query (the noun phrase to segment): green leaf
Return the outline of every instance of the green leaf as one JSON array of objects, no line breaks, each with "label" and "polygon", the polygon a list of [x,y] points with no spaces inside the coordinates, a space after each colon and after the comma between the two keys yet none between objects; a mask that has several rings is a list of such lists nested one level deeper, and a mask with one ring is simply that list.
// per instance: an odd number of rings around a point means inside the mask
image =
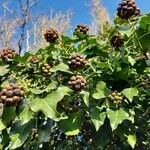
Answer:
[{"label": "green leaf", "polygon": [[99,132],[94,133],[96,132],[92,133],[94,134],[93,139],[94,145],[98,146],[100,150],[103,150],[104,148],[104,146],[106,146],[112,138],[112,131],[110,125],[110,120],[106,117],[103,125],[102,125],[98,131]]},{"label": "green leaf", "polygon": [[20,114],[19,117],[21,121],[21,123],[22,125],[28,122],[32,119],[34,113],[31,111],[30,107],[26,107]]},{"label": "green leaf", "polygon": [[60,121],[60,126],[62,130],[63,130],[66,135],[70,136],[77,135],[80,131],[82,124],[82,118],[81,113],[73,113],[75,114],[71,114],[68,119],[67,119]]},{"label": "green leaf", "polygon": [[32,54],[30,52],[26,52],[23,56],[18,55],[15,57],[15,61],[19,62],[20,63],[25,63],[29,58]]},{"label": "green leaf", "polygon": [[58,120],[63,119],[66,117],[61,117],[59,113],[58,113],[56,109],[57,107],[57,103],[63,99],[63,97],[69,94],[70,91],[71,93],[71,89],[67,88],[69,87],[64,86],[60,86],[56,91],[53,91],[44,98],[43,99],[39,98],[38,97],[32,100],[31,99],[30,106],[32,111],[37,112],[41,110],[46,116],[56,121],[60,121]]},{"label": "green leaf", "polygon": [[0,131],[1,131],[7,127],[3,124],[2,119],[1,118],[0,121]]},{"label": "green leaf", "polygon": [[22,126],[20,122],[18,122],[14,123],[11,130],[10,137],[11,141],[9,149],[15,149],[23,145],[23,144],[26,140],[28,137],[31,130],[35,125],[35,121],[33,120],[29,120],[31,121],[23,125]]},{"label": "green leaf", "polygon": [[111,123],[112,130],[115,130],[119,124],[121,124],[124,120],[129,118],[129,114],[121,108],[120,109],[114,110],[108,109],[107,111],[107,115],[110,120],[110,125]]},{"label": "green leaf", "polygon": [[87,107],[89,107],[89,97],[90,93],[85,91],[81,91],[83,92],[79,93],[83,95],[83,100]]},{"label": "green leaf", "polygon": [[100,112],[100,109],[96,107],[93,107],[90,111],[90,116],[93,123],[95,127],[96,131],[98,131],[100,127],[104,124],[104,121],[106,116],[106,112]]},{"label": "green leaf", "polygon": [[128,56],[128,60],[133,67],[134,65],[136,62],[137,61],[130,56]]},{"label": "green leaf", "polygon": [[137,134],[132,134],[134,135],[127,135],[127,141],[131,146],[134,150],[134,148],[137,140],[136,135]]},{"label": "green leaf", "polygon": [[45,89],[41,89],[43,90],[33,88],[32,90],[30,87],[30,91],[34,94],[38,94],[37,95],[41,94],[45,92],[51,92],[49,91],[53,90],[57,88],[57,82],[56,81],[52,81]]},{"label": "green leaf", "polygon": [[9,69],[7,69],[7,66],[0,66],[0,76],[3,76],[8,73]]},{"label": "green leaf", "polygon": [[128,89],[124,89],[122,92],[130,101],[131,103],[133,99],[133,97],[138,95],[138,89],[136,88],[126,88]]},{"label": "green leaf", "polygon": [[87,39],[88,35],[81,32],[74,32],[73,34],[75,38],[76,36],[80,39],[78,40],[82,40]]},{"label": "green leaf", "polygon": [[99,81],[96,86],[96,89],[92,96],[93,98],[98,99],[107,98],[105,97],[109,96],[111,91],[106,87],[106,83],[102,81]]},{"label": "green leaf", "polygon": [[72,74],[71,70],[70,72],[69,70],[69,66],[63,63],[58,64],[60,65],[55,66],[50,70],[53,72],[62,71],[63,72]]},{"label": "green leaf", "polygon": [[11,123],[15,118],[16,116],[15,107],[11,106],[7,107],[4,107],[3,113],[2,116],[2,120],[5,125],[7,125]]},{"label": "green leaf", "polygon": [[70,44],[71,43],[75,43],[79,41],[78,37],[73,37],[71,38],[67,36],[62,35],[61,39],[62,37],[62,42],[65,43]]},{"label": "green leaf", "polygon": [[133,31],[135,31],[131,28],[126,27],[128,26],[121,26],[119,29],[119,34],[120,32],[122,36],[127,35],[125,36],[129,37],[133,35]]},{"label": "green leaf", "polygon": [[147,14],[141,17],[140,22],[140,27],[146,30],[149,30],[150,32],[150,13]]},{"label": "green leaf", "polygon": [[38,129],[38,137],[40,142],[49,142],[51,135],[51,129],[53,125],[54,125],[52,120],[47,120],[45,125],[44,126],[40,126]]}]

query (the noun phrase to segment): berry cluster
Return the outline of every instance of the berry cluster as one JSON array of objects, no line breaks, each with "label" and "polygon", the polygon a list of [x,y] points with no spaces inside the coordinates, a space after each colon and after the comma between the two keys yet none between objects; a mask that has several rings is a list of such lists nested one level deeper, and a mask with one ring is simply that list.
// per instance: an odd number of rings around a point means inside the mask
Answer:
[{"label": "berry cluster", "polygon": [[68,83],[71,87],[72,89],[76,91],[80,91],[86,87],[86,81],[82,76],[78,75],[76,76],[72,76],[69,82]]},{"label": "berry cluster", "polygon": [[51,73],[51,66],[49,64],[45,63],[44,63],[42,67],[42,72],[46,75],[50,75]]},{"label": "berry cluster", "polygon": [[149,89],[150,87],[150,76],[141,76],[139,79],[141,84],[144,88]]},{"label": "berry cluster", "polygon": [[23,86],[24,88],[24,90],[29,90],[29,87],[32,86],[31,81],[31,79],[23,79],[25,80],[21,79],[22,80],[18,81],[19,85]]},{"label": "berry cluster", "polygon": [[39,58],[35,55],[34,55],[30,57],[29,60],[32,64],[37,64],[39,62]]},{"label": "berry cluster", "polygon": [[58,41],[59,36],[57,30],[50,28],[48,31],[47,29],[44,35],[45,38],[47,42],[52,43],[56,42],[57,39]]},{"label": "berry cluster", "polygon": [[24,90],[24,89],[16,84],[12,83],[5,88],[1,90],[0,95],[0,102],[7,105],[17,106],[19,103],[20,105],[20,103],[24,98],[24,93],[25,95]]},{"label": "berry cluster", "polygon": [[77,69],[81,68],[85,66],[86,62],[85,58],[79,54],[73,54],[75,55],[71,55],[69,58],[68,65],[71,67],[69,68]]},{"label": "berry cluster", "polygon": [[12,61],[12,60],[16,55],[16,53],[14,49],[8,48],[4,48],[0,54],[0,58],[5,61],[8,62],[8,61]]},{"label": "berry cluster", "polygon": [[118,35],[115,35],[110,38],[110,43],[113,47],[117,47],[117,48],[122,46],[124,43],[123,38],[122,37]]},{"label": "berry cluster", "polygon": [[122,0],[122,1],[119,5],[117,11],[117,15],[122,19],[126,19],[126,20],[135,15],[136,16],[140,15],[140,9],[138,8],[137,7],[134,1],[132,0]]},{"label": "berry cluster", "polygon": [[109,97],[109,99],[115,103],[115,104],[122,103],[120,102],[124,99],[123,98],[122,94],[116,91],[114,91],[114,93],[113,91]]},{"label": "berry cluster", "polygon": [[84,34],[86,34],[89,30],[88,26],[81,24],[77,25],[77,27],[75,28],[75,32],[80,32]]}]

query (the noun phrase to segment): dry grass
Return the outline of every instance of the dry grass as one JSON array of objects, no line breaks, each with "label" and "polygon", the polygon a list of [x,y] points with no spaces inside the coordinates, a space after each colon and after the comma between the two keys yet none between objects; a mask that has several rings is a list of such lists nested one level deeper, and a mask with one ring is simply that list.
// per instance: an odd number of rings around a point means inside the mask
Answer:
[{"label": "dry grass", "polygon": [[92,18],[92,25],[90,27],[90,32],[93,34],[104,34],[104,33],[106,30],[106,23],[108,27],[108,25],[109,25],[111,21],[110,22],[109,14],[106,8],[103,6],[102,1],[103,0],[92,0],[91,4],[90,5],[91,14]]},{"label": "dry grass", "polygon": [[[44,34],[47,29],[52,28],[57,29],[59,31],[59,35],[61,35],[69,28],[71,19],[72,17],[72,13],[71,11],[63,12],[59,12],[55,13],[54,11],[51,11],[49,16],[42,16],[40,17],[38,16],[39,19],[37,19],[32,22],[33,28],[28,30],[28,41],[25,43],[28,43],[27,47],[29,48],[27,49],[36,49],[41,47],[45,47],[46,46],[46,42],[44,38]],[[33,39],[33,41],[30,40]]]}]

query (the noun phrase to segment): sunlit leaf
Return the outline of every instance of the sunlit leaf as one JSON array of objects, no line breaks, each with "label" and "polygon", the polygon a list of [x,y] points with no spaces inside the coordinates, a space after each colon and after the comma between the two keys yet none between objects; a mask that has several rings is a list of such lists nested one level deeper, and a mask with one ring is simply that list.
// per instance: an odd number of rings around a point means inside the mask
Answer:
[{"label": "sunlit leaf", "polygon": [[131,103],[133,99],[133,97],[138,95],[138,89],[136,88],[126,88],[128,89],[124,89],[122,92],[130,101]]},{"label": "sunlit leaf", "polygon": [[30,107],[27,107],[20,113],[19,117],[21,121],[22,124],[24,124],[28,122],[32,119],[34,113],[31,111]]},{"label": "sunlit leaf", "polygon": [[95,107],[93,107],[90,111],[90,116],[93,123],[95,127],[96,131],[98,131],[100,127],[104,124],[104,121],[106,116],[106,112],[100,112],[100,109]]},{"label": "sunlit leaf", "polygon": [[[31,110],[35,112],[42,111],[43,111],[44,114],[48,117],[56,121],[58,121],[62,118],[59,112],[58,113],[56,109],[57,107],[57,103],[62,100],[64,96],[68,95],[71,90],[67,87],[65,86],[61,86],[55,91],[53,91],[44,98],[38,98],[38,97],[32,100],[31,100],[30,104]],[[65,116],[64,118],[66,118]]]},{"label": "sunlit leaf", "polygon": [[120,109],[114,110],[108,109],[107,112],[108,117],[110,120],[110,124],[112,128],[112,130],[115,130],[119,124],[121,124],[124,120],[129,118],[129,114],[121,108]]},{"label": "sunlit leaf", "polygon": [[102,81],[99,81],[96,86],[96,89],[92,96],[93,96],[93,98],[97,99],[101,99],[106,97],[110,95],[110,90],[106,87],[106,83]]}]

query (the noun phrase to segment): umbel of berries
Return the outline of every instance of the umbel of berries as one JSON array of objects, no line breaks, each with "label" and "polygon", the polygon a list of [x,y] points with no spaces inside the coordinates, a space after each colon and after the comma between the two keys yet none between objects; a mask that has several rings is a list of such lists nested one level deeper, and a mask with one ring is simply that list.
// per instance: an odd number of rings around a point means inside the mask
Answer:
[{"label": "umbel of berries", "polygon": [[8,61],[12,61],[13,59],[16,55],[16,53],[14,49],[8,48],[4,48],[0,54],[0,58],[5,61],[8,62]]},{"label": "umbel of berries", "polygon": [[20,104],[24,98],[24,93],[25,95],[23,87],[20,86],[16,84],[12,83],[5,88],[1,90],[0,95],[0,102],[7,105],[16,106]]},{"label": "umbel of berries", "polygon": [[79,92],[79,91],[83,90],[86,86],[86,81],[82,76],[78,75],[77,76],[73,76],[71,77],[69,82],[68,83],[71,87],[72,89]]},{"label": "umbel of berries", "polygon": [[118,35],[115,35],[110,38],[110,43],[113,47],[117,47],[117,48],[122,46],[124,43],[122,36]]},{"label": "umbel of berries", "polygon": [[140,79],[139,77],[141,85],[145,88],[148,89],[150,88],[150,76],[149,76],[143,75],[145,76],[141,76]]},{"label": "umbel of berries", "polygon": [[75,32],[80,32],[84,34],[86,34],[89,30],[88,26],[87,26],[83,24],[81,24],[77,25],[77,27],[75,28]]},{"label": "umbel of berries", "polygon": [[122,103],[120,102],[124,99],[123,98],[122,94],[116,91],[115,91],[110,94],[112,95],[109,95],[109,99],[115,103],[115,104]]},{"label": "umbel of berries", "polygon": [[70,56],[69,59],[68,64],[70,68],[75,69],[79,69],[84,67],[86,63],[86,61],[84,57],[79,54],[74,54]]},{"label": "umbel of berries", "polygon": [[122,1],[119,5],[117,11],[117,15],[122,19],[126,19],[126,20],[133,16],[137,16],[140,15],[140,9],[138,8],[137,7],[134,1],[132,0],[122,0]]},{"label": "umbel of berries", "polygon": [[39,62],[39,58],[35,55],[34,55],[30,57],[29,60],[31,63],[36,64]]},{"label": "umbel of berries", "polygon": [[54,43],[58,40],[59,36],[57,30],[50,28],[48,31],[47,29],[44,35],[45,38],[47,42],[52,43]]},{"label": "umbel of berries", "polygon": [[45,63],[44,63],[42,67],[42,72],[46,75],[50,75],[51,73],[51,66],[49,64]]}]

